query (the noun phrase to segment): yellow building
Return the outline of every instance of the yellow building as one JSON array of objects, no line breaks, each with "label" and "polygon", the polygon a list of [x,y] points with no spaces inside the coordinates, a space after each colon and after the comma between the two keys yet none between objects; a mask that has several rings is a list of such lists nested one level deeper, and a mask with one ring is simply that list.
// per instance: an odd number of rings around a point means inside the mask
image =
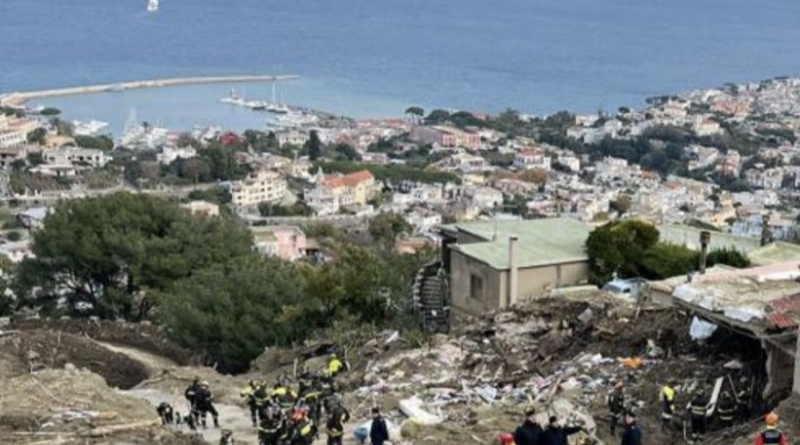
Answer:
[{"label": "yellow building", "polygon": [[340,206],[357,205],[364,205],[380,190],[372,173],[367,170],[364,170],[346,175],[329,176],[325,177],[322,186],[332,195],[337,197]]},{"label": "yellow building", "polygon": [[264,202],[276,202],[281,200],[286,196],[287,186],[285,178],[280,174],[276,172],[263,170],[253,174],[244,180],[232,182],[230,188],[232,203],[238,208],[254,206]]}]

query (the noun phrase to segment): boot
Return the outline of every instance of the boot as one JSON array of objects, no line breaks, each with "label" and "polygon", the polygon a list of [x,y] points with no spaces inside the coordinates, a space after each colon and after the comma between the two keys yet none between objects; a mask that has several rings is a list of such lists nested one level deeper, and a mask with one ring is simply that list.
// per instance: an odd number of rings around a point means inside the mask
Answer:
[{"label": "boot", "polygon": [[218,417],[214,416],[216,417],[213,417],[213,421],[214,425],[215,428],[219,428],[219,426]]}]

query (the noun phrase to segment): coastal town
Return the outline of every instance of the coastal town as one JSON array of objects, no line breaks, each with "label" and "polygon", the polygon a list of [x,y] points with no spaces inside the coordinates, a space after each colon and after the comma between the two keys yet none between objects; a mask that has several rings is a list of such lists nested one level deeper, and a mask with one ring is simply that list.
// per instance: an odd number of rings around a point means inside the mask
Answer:
[{"label": "coastal town", "polygon": [[[0,164],[3,168],[2,197],[15,210],[45,208],[56,200],[124,189],[178,196],[193,208],[227,207],[247,221],[290,226],[276,231],[296,234],[305,219],[357,221],[385,212],[401,215],[415,229],[410,246],[437,242],[436,230],[442,223],[492,219],[529,219],[559,216],[597,225],[611,220],[637,218],[659,225],[707,228],[726,234],[743,246],[758,245],[765,234],[772,240],[791,241],[797,239],[797,201],[800,182],[800,143],[796,136],[800,118],[800,80],[776,79],[650,99],[645,109],[574,115],[564,112],[542,118],[522,115],[512,110],[493,116],[473,112],[434,110],[426,115],[420,107],[410,107],[402,118],[378,120],[314,119],[236,134],[212,127],[181,132],[132,121],[118,140],[101,134],[104,127],[37,114],[35,110],[7,106],[0,118]],[[265,250],[293,259],[305,246],[271,246]],[[14,242],[12,255],[16,260],[25,255],[21,244]],[[190,197],[211,196],[202,204],[192,201]]]},{"label": "coastal town", "polygon": [[[125,409],[131,398],[183,407],[184,387],[201,376],[218,396],[213,428],[201,431],[207,441],[236,435],[238,443],[268,443],[245,412],[248,394],[241,386],[300,384],[311,366],[321,372],[340,359],[347,363],[337,401],[352,410],[354,422],[340,428],[346,444],[363,442],[375,410],[382,406],[393,444],[495,443],[526,418],[546,425],[551,415],[580,426],[573,444],[618,444],[617,415],[639,424],[649,444],[704,443],[697,435],[709,422],[708,442],[750,443],[755,423],[776,408],[789,422],[800,417],[797,339],[800,296],[800,79],[780,78],[645,99],[645,108],[530,116],[511,109],[496,114],[409,106],[393,119],[354,119],[271,101],[250,101],[231,92],[218,106],[244,107],[268,117],[267,125],[238,133],[212,125],[177,131],[130,116],[121,135],[105,134],[104,115],[89,121],[70,120],[69,110],[0,99],[0,240],[3,325],[0,340],[1,375],[21,380],[0,396],[19,405],[20,426],[0,427],[27,445],[39,435],[67,434],[72,441],[94,436],[107,409],[129,443],[169,443],[163,431],[194,434],[180,426],[154,427],[150,404]],[[93,383],[104,409],[90,403],[79,412],[91,419],[88,433],[44,409],[21,389],[47,378],[63,400],[83,399],[69,388],[97,374],[118,391]],[[694,410],[682,417],[673,411],[687,411],[657,398],[665,391]],[[625,398],[607,422],[612,392]],[[147,433],[165,441],[140,442]]]}]

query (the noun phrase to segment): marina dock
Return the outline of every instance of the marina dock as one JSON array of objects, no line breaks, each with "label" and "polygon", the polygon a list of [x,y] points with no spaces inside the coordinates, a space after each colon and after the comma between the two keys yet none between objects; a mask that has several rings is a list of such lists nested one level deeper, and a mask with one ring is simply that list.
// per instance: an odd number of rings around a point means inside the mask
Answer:
[{"label": "marina dock", "polygon": [[251,75],[248,76],[191,77],[127,82],[45,90],[26,92],[16,92],[0,95],[0,105],[13,106],[19,106],[30,100],[54,97],[126,91],[127,90],[149,88],[158,88],[189,85],[220,83],[245,83],[270,82],[292,80],[300,77],[295,75]]}]

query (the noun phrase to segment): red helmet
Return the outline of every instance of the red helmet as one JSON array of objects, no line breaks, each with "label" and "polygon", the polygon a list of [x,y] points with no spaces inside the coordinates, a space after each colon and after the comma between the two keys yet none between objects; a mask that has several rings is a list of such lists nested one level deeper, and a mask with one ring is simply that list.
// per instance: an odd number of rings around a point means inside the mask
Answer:
[{"label": "red helmet", "polygon": [[514,444],[514,438],[512,434],[507,432],[505,433],[501,433],[499,437],[501,445],[509,445]]}]

